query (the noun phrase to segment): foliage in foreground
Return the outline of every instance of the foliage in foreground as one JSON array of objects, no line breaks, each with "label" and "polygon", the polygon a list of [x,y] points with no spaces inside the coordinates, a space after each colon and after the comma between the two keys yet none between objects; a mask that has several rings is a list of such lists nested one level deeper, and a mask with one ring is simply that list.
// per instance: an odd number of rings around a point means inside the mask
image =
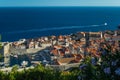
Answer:
[{"label": "foliage in foreground", "polygon": [[73,73],[67,71],[61,72],[63,71],[59,72],[61,71],[55,71],[51,69],[45,69],[43,66],[39,65],[37,66],[35,67],[37,68],[25,70],[23,71],[19,71],[19,72],[14,69],[13,70],[12,72],[8,73],[7,74],[2,72],[1,70],[0,72],[0,80],[76,80],[77,79],[77,75]]}]

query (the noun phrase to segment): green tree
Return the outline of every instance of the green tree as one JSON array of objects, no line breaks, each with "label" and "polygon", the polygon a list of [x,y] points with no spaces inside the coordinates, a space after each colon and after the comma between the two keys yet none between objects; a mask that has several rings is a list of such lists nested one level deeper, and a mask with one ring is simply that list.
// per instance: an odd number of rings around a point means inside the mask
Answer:
[{"label": "green tree", "polygon": [[20,68],[19,67],[18,65],[14,65],[12,68],[12,72],[18,72],[16,71]]},{"label": "green tree", "polygon": [[8,80],[16,80],[15,77],[14,73],[12,72],[8,74]]},{"label": "green tree", "polygon": [[0,80],[5,80],[5,75],[1,70],[0,73]]}]

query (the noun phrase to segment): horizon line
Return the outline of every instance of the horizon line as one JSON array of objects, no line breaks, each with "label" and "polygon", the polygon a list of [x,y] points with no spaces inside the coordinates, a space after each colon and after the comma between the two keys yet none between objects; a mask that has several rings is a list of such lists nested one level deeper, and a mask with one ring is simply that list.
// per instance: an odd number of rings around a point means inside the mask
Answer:
[{"label": "horizon line", "polygon": [[0,8],[9,7],[120,7],[120,6],[0,6]]}]

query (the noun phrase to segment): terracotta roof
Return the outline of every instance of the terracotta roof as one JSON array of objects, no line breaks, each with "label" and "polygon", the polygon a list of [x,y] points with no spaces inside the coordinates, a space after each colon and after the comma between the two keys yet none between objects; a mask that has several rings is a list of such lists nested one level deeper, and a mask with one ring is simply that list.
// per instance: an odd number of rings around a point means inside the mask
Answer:
[{"label": "terracotta roof", "polygon": [[60,51],[60,56],[64,56],[66,54],[62,51]]},{"label": "terracotta roof", "polygon": [[111,35],[107,34],[105,34],[104,37],[113,37]]},{"label": "terracotta roof", "polygon": [[73,57],[69,58],[62,58],[58,60],[58,62],[63,63],[68,63],[66,64],[72,63],[70,62],[76,59]]},{"label": "terracotta roof", "polygon": [[55,58],[54,63],[56,65],[60,65],[60,61],[59,63]]},{"label": "terracotta roof", "polygon": [[95,49],[91,49],[91,52],[93,56],[98,57],[101,55],[97,54],[99,52]]},{"label": "terracotta roof", "polygon": [[120,36],[114,36],[113,35],[112,40],[117,41],[115,40],[120,40]]},{"label": "terracotta roof", "polygon": [[82,59],[83,56],[81,54],[77,54],[75,60],[78,60]]},{"label": "terracotta roof", "polygon": [[70,52],[69,48],[67,48],[66,47],[65,52]]},{"label": "terracotta roof", "polygon": [[55,49],[50,52],[54,55],[58,55],[58,51],[59,50]]},{"label": "terracotta roof", "polygon": [[62,49],[62,46],[61,45],[57,45],[53,47],[57,49]]},{"label": "terracotta roof", "polygon": [[78,44],[85,44],[87,42],[84,41],[82,41]]},{"label": "terracotta roof", "polygon": [[76,49],[78,46],[74,44],[73,43],[73,47]]},{"label": "terracotta roof", "polygon": [[64,38],[61,34],[58,38],[60,40],[64,40]]}]

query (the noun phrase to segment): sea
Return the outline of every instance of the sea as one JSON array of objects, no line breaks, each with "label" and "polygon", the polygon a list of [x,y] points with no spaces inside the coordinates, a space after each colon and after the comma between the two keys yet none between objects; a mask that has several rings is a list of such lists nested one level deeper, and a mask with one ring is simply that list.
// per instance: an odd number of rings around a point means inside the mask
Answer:
[{"label": "sea", "polygon": [[[61,35],[65,35],[75,33],[81,31],[99,31],[112,30],[116,30],[118,25],[120,24],[120,7],[0,7],[0,33],[2,37],[1,41],[17,41],[17,40],[25,38],[26,39],[37,38],[42,36]],[[105,25],[106,24],[108,25]]]}]

